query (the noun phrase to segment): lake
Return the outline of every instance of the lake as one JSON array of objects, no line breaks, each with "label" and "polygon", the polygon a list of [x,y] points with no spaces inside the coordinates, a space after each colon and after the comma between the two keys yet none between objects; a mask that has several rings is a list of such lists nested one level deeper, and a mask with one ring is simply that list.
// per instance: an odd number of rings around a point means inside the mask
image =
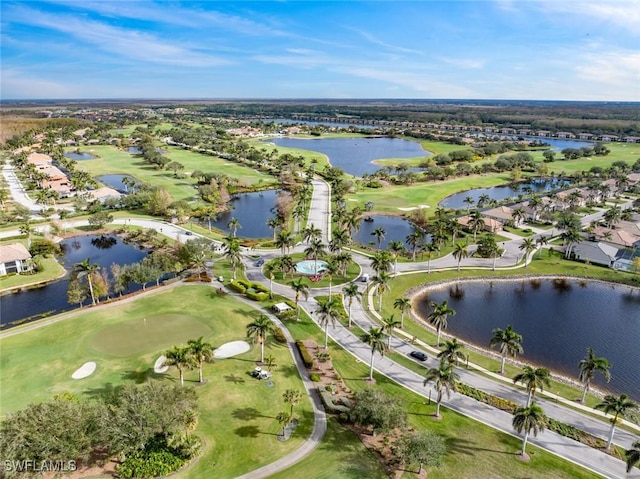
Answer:
[{"label": "lake", "polygon": [[518,359],[547,368],[573,379],[577,379],[579,361],[585,356],[588,347],[592,347],[597,355],[608,359],[612,365],[611,371],[612,379],[608,385],[598,373],[593,383],[616,394],[624,393],[640,401],[640,290],[625,286],[596,282],[585,282],[572,279],[560,280],[545,279],[535,282],[526,279],[509,281],[463,281],[458,283],[462,296],[451,295],[450,288],[456,288],[453,283],[431,289],[415,301],[417,312],[424,318],[430,313],[429,301],[441,302],[447,300],[450,308],[456,311],[456,315],[449,318],[447,333],[483,348],[487,348],[494,328],[504,328],[510,324],[523,338],[524,353]]},{"label": "lake", "polygon": [[97,158],[96,156],[88,153],[66,152],[64,154],[65,157],[78,161],[91,160]]},{"label": "lake", "polygon": [[[92,263],[97,263],[108,271],[112,263],[116,263],[121,265],[135,263],[141,260],[148,254],[148,250],[124,243],[121,239],[115,236],[88,235],[70,238],[60,242],[65,255],[60,259],[67,271],[71,270],[75,264],[89,258]],[[12,322],[41,315],[51,315],[77,308],[77,304],[68,304],[67,297],[68,276],[43,287],[31,289],[15,294],[3,295],[0,300],[0,324],[3,329],[7,328]],[[87,299],[84,304],[89,304],[91,299]],[[129,290],[140,289],[133,286]]]},{"label": "lake", "polygon": [[129,188],[123,183],[123,179],[127,178],[132,181],[137,182],[135,178],[129,175],[115,174],[109,174],[107,175],[101,175],[95,178],[107,186],[116,190],[121,193],[125,194],[129,193]]},{"label": "lake", "polygon": [[[399,241],[403,243],[409,252],[412,249],[406,243],[406,237],[414,231],[414,225],[409,221],[401,217],[382,215],[372,215],[368,217],[374,221],[362,221],[360,224],[360,230],[352,232],[353,241],[359,243],[377,248],[377,238],[371,233],[377,228],[381,228],[386,231],[382,244],[382,249],[386,249],[390,241]],[[429,241],[428,236],[424,240]]]},{"label": "lake", "polygon": [[[233,196],[229,204],[230,210],[223,213],[219,213],[217,219],[211,222],[211,226],[226,232],[231,232],[227,225],[232,217],[237,218],[241,226],[237,231],[237,237],[252,238],[273,238],[273,230],[267,226],[267,220],[275,215],[275,207],[277,195],[277,190],[267,190],[259,192],[244,193]],[[204,219],[202,223],[206,226],[209,223]]]},{"label": "lake", "polygon": [[386,137],[364,138],[335,138],[305,139],[285,137],[268,140],[278,146],[295,148],[319,152],[327,155],[332,166],[343,169],[346,173],[360,177],[365,174],[372,174],[383,167],[372,162],[375,160],[393,158],[407,158],[426,157],[432,154],[422,149],[421,145],[417,142],[394,138]]}]

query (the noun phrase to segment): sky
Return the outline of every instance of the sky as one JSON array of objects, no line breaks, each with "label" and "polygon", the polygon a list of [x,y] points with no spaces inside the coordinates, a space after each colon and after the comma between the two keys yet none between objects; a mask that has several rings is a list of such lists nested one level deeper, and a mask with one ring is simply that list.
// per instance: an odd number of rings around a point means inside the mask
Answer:
[{"label": "sky", "polygon": [[588,1],[558,0],[338,1],[184,1],[78,0],[24,1],[0,1],[0,99],[144,98],[165,99],[208,98],[250,99],[303,98],[360,99],[501,99],[611,101],[640,101],[640,0],[608,0]]}]

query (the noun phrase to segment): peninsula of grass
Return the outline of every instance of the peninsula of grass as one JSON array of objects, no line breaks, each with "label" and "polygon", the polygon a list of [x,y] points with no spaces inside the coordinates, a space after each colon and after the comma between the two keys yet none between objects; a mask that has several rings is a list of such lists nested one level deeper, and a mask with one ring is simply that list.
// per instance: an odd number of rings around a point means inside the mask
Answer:
[{"label": "peninsula of grass", "polygon": [[[99,396],[126,382],[163,381],[177,382],[178,376],[174,368],[163,374],[153,373],[154,362],[167,348],[201,336],[216,347],[230,341],[246,339],[246,325],[256,318],[258,311],[228,295],[219,295],[209,286],[191,285],[162,288],[138,298],[69,314],[67,319],[36,329],[23,331],[13,336],[4,335],[0,341],[2,367],[0,371],[0,411],[2,415],[23,408],[30,403],[50,399],[53,395],[68,392],[83,398]],[[196,434],[203,439],[204,447],[199,459],[188,469],[177,474],[178,478],[235,477],[277,460],[300,446],[310,433],[313,425],[313,412],[289,349],[269,337],[265,349],[265,355],[273,355],[277,367],[273,372],[273,387],[249,376],[260,357],[260,348],[255,344],[249,352],[233,358],[216,360],[205,365],[204,374],[207,383],[197,387],[200,414]],[[291,439],[283,442],[276,439],[281,427],[275,418],[279,412],[286,409],[281,397],[287,388],[303,391],[303,401],[295,407],[294,415],[300,422]],[[86,361],[96,361],[97,371],[84,380],[72,380],[71,374]],[[186,386],[193,386],[197,383],[198,371],[186,371]]]}]

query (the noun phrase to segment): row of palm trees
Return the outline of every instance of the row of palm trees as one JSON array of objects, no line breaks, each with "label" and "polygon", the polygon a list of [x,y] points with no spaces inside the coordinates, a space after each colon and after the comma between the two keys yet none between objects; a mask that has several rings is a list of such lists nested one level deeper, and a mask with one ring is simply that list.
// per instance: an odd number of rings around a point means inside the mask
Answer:
[{"label": "row of palm trees", "polygon": [[203,364],[212,360],[214,347],[209,343],[203,340],[202,336],[197,339],[188,340],[186,347],[180,346],[174,346],[164,353],[165,358],[164,365],[169,366],[174,366],[178,370],[181,385],[184,386],[184,374],[185,370],[197,367],[199,372],[199,383],[204,383],[203,372]]}]

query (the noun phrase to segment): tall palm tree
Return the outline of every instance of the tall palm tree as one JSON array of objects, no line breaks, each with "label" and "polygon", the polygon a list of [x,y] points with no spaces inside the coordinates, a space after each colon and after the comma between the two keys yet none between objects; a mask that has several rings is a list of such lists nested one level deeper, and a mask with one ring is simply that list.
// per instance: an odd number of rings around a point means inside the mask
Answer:
[{"label": "tall palm tree", "polygon": [[317,261],[319,256],[326,253],[325,247],[321,240],[317,238],[313,238],[308,247],[304,251],[305,255],[312,258],[314,261],[314,273],[317,274]]},{"label": "tall palm tree", "polygon": [[100,266],[99,264],[90,262],[90,257],[81,262],[74,265],[74,269],[78,272],[78,276],[82,275],[86,275],[93,306],[96,304],[96,300],[94,292],[92,276],[94,274],[99,270]]},{"label": "tall palm tree", "polygon": [[294,238],[293,234],[286,230],[280,230],[275,237],[275,246],[281,250],[281,254],[284,256],[286,251],[293,246],[294,242]]},{"label": "tall palm tree", "polygon": [[470,211],[471,206],[475,203],[475,200],[470,196],[466,196],[463,200],[463,201],[467,206],[467,215]]},{"label": "tall palm tree", "polygon": [[281,437],[285,437],[285,431],[286,427],[291,421],[292,417],[290,413],[285,411],[284,411],[277,414],[276,419],[282,428],[281,432],[282,430]]},{"label": "tall palm tree", "polygon": [[263,269],[265,276],[269,278],[269,296],[271,300],[273,297],[273,280],[275,276],[275,273],[279,267],[279,263],[278,259],[271,261],[265,265]]},{"label": "tall palm tree", "polygon": [[384,250],[375,253],[371,259],[371,267],[376,273],[380,273],[381,271],[388,272],[391,268],[391,255],[388,251]]},{"label": "tall palm tree", "polygon": [[447,228],[448,232],[452,235],[452,245],[455,245],[456,241],[456,238],[458,234],[462,233],[463,229],[461,225],[455,217],[447,222]]},{"label": "tall palm tree", "polygon": [[581,360],[578,365],[579,371],[579,379],[584,385],[581,401],[584,404],[591,381],[594,379],[596,371],[602,373],[607,381],[608,382],[611,377],[609,370],[611,364],[605,357],[596,357],[592,348],[588,348],[586,357]]},{"label": "tall palm tree", "polygon": [[550,373],[548,369],[540,367],[541,368],[534,368],[528,365],[523,367],[523,372],[516,375],[513,379],[514,384],[520,382],[524,384],[528,392],[528,396],[526,404],[527,408],[530,405],[537,389],[543,391],[545,386],[550,387]]},{"label": "tall palm tree", "polygon": [[469,221],[469,227],[473,230],[474,238],[474,243],[476,240],[477,232],[481,230],[485,227],[485,223],[483,215],[480,211],[476,210],[471,215]]},{"label": "tall palm tree", "polygon": [[237,217],[232,217],[229,221],[227,225],[227,226],[232,232],[233,237],[235,238],[237,234],[237,230],[241,228],[243,228],[242,227]]},{"label": "tall palm tree", "polygon": [[357,298],[362,297],[362,292],[358,288],[357,283],[351,283],[342,290],[343,297],[347,300],[348,304],[348,327],[351,328],[351,311],[353,300]]},{"label": "tall palm tree", "polygon": [[410,298],[404,297],[399,297],[394,300],[393,307],[396,309],[400,310],[401,314],[401,321],[400,319],[401,326],[399,327],[404,328],[404,317],[406,312],[410,311],[412,307]]},{"label": "tall palm tree", "polygon": [[440,305],[431,300],[430,304],[432,311],[427,317],[428,322],[437,329],[437,345],[439,348],[440,340],[441,330],[446,329],[448,324],[448,317],[456,314],[455,310],[448,308],[448,303],[445,299]]},{"label": "tall palm tree", "polygon": [[269,228],[272,228],[273,232],[273,240],[275,243],[276,239],[276,233],[278,228],[281,224],[281,219],[277,216],[273,216],[275,217],[271,217],[267,220],[267,224]]},{"label": "tall palm tree", "polygon": [[383,318],[383,326],[382,328],[386,333],[388,337],[388,344],[387,342],[388,349],[392,349],[390,343],[392,335],[394,329],[401,324],[398,320],[394,318],[394,314],[386,318]]},{"label": "tall palm tree", "polygon": [[246,326],[247,332],[247,337],[255,337],[261,345],[261,356],[260,363],[264,362],[264,345],[266,341],[267,335],[275,330],[275,325],[265,314],[261,314],[258,318]]},{"label": "tall palm tree", "polygon": [[455,373],[453,365],[445,361],[440,363],[439,368],[428,368],[423,385],[425,386],[432,381],[437,392],[436,407],[436,417],[440,419],[440,407],[444,391],[449,398],[451,391],[456,391],[456,383],[459,379],[458,373]]},{"label": "tall palm tree", "polygon": [[389,274],[384,271],[380,271],[378,275],[374,276],[371,280],[372,285],[375,287],[379,298],[378,311],[381,311],[382,303],[382,299],[384,292],[390,289],[389,283],[390,279]]},{"label": "tall palm tree", "polygon": [[199,372],[199,382],[204,384],[203,373],[202,369],[204,361],[210,361],[213,357],[213,347],[210,343],[203,341],[203,336],[202,336],[195,340],[188,340],[187,344],[189,352],[193,357],[197,364]]},{"label": "tall palm tree", "polygon": [[403,242],[399,241],[390,241],[387,246],[388,251],[390,252],[394,261],[394,275],[397,274],[397,261],[400,254],[406,250]]},{"label": "tall palm tree", "polygon": [[540,257],[544,246],[548,245],[549,239],[546,235],[541,235],[536,238],[536,244],[539,249],[538,254]]},{"label": "tall palm tree", "polygon": [[181,385],[184,386],[184,370],[193,368],[194,360],[189,348],[184,348],[173,346],[174,347],[163,354],[166,358],[164,364],[168,366],[174,366],[178,369]]},{"label": "tall palm tree", "polygon": [[343,248],[349,244],[350,238],[346,230],[342,229],[334,229],[332,233],[332,237],[329,243],[329,251],[336,253],[341,253]]},{"label": "tall palm tree", "polygon": [[333,277],[340,271],[339,265],[337,261],[336,256],[330,256],[327,260],[325,268],[324,273],[327,277],[329,281],[329,302],[332,298],[332,283]]},{"label": "tall palm tree", "polygon": [[300,403],[301,399],[302,399],[302,395],[300,391],[296,389],[287,389],[283,394],[283,400],[285,403],[290,405],[290,414],[289,412],[290,419],[293,419],[293,414],[294,406]]},{"label": "tall palm tree", "polygon": [[640,441],[635,441],[632,445],[631,449],[626,450],[625,453],[626,464],[627,466],[626,472],[630,473],[633,467],[640,464]]},{"label": "tall palm tree", "polygon": [[371,354],[370,365],[369,380],[373,380],[373,372],[374,358],[375,352],[379,352],[382,357],[388,347],[384,341],[384,334],[382,328],[370,327],[369,331],[361,335],[361,339],[363,342],[371,347]]},{"label": "tall palm tree", "polygon": [[377,227],[372,231],[371,235],[376,237],[377,244],[377,246],[380,251],[382,242],[384,239],[386,234],[386,230],[385,229],[381,227]]},{"label": "tall palm tree", "polygon": [[453,257],[457,260],[457,270],[460,271],[460,264],[462,259],[469,257],[469,252],[467,248],[464,244],[460,243],[456,243],[454,247],[454,249],[452,253]]},{"label": "tall palm tree", "polygon": [[620,396],[606,395],[603,401],[596,405],[595,408],[603,410],[607,414],[614,414],[610,421],[611,421],[611,427],[606,446],[608,450],[612,443],[617,423],[619,417],[625,417],[628,413],[630,411],[638,409],[638,405],[628,398],[627,394],[621,394]]},{"label": "tall palm tree", "polygon": [[278,258],[278,268],[283,274],[283,279],[286,279],[286,274],[294,270],[295,266],[295,263],[290,255],[285,255]]},{"label": "tall palm tree", "polygon": [[533,402],[532,404],[526,407],[519,406],[515,409],[512,424],[517,433],[522,433],[524,430],[524,435],[521,454],[526,457],[526,447],[529,435],[532,431],[535,437],[539,432],[543,431],[546,425],[547,421],[544,411],[537,403]]},{"label": "tall palm tree", "polygon": [[305,278],[300,278],[296,281],[293,281],[288,283],[295,292],[296,316],[296,320],[299,321],[299,301],[302,296],[306,300],[309,295],[309,286],[302,280]]},{"label": "tall palm tree", "polygon": [[334,328],[336,323],[339,317],[339,313],[338,306],[336,302],[330,301],[325,301],[320,304],[318,308],[315,312],[318,316],[318,320],[320,325],[324,330],[325,336],[324,345],[325,349],[328,349],[328,328],[330,324]]},{"label": "tall palm tree", "polygon": [[320,228],[317,228],[313,223],[306,227],[302,230],[303,240],[308,243],[315,239],[320,240],[321,238],[322,232]]},{"label": "tall palm tree", "polygon": [[421,229],[415,228],[406,238],[406,242],[412,249],[412,261],[416,262],[416,253],[419,247],[424,243],[425,233]]},{"label": "tall palm tree", "polygon": [[507,355],[511,355],[514,359],[518,353],[523,354],[522,340],[522,336],[514,331],[511,325],[508,325],[505,330],[497,328],[492,331],[493,336],[490,342],[490,347],[498,349],[502,357],[500,374],[504,374],[504,368]]},{"label": "tall palm tree", "polygon": [[223,255],[227,259],[230,261],[232,268],[233,274],[233,278],[235,281],[237,274],[236,275],[237,266],[241,264],[241,260],[240,245],[237,239],[233,238],[227,238]]},{"label": "tall palm tree", "polygon": [[445,361],[450,364],[457,365],[459,360],[464,360],[465,356],[463,352],[462,353],[463,345],[458,342],[457,338],[453,338],[453,339],[445,341],[444,349],[436,356],[442,361]]},{"label": "tall palm tree", "polygon": [[536,246],[535,242],[533,238],[525,238],[521,244],[520,243],[519,249],[524,252],[524,257],[525,267],[526,269],[528,265],[527,260],[528,257],[531,252],[535,251],[536,247]]}]

